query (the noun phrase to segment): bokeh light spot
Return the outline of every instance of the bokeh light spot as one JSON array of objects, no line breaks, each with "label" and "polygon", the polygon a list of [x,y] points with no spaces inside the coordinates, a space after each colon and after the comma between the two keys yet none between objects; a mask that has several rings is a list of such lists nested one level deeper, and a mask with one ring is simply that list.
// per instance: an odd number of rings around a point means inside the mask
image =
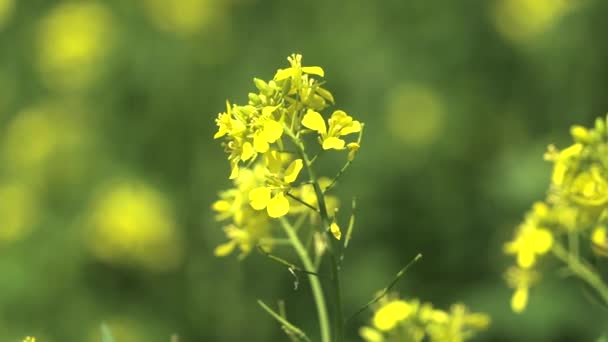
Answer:
[{"label": "bokeh light spot", "polygon": [[438,137],[441,132],[443,124],[444,112],[443,106],[438,96],[431,88],[421,85],[401,85],[396,87],[388,96],[386,102],[386,126],[391,135],[400,142],[414,148],[426,146],[433,143]]},{"label": "bokeh light spot", "polygon": [[90,223],[93,233],[88,235],[88,243],[94,255],[103,261],[115,264],[124,264],[138,266],[154,271],[163,271],[172,269],[179,264],[181,257],[181,246],[178,239],[176,225],[168,204],[163,194],[151,187],[140,182],[131,180],[120,180],[101,190],[93,202],[91,210]]}]

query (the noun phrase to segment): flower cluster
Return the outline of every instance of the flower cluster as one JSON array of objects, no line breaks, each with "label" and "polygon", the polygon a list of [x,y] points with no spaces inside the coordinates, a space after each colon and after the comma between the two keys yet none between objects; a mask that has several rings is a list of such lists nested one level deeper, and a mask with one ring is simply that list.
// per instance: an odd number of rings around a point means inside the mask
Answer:
[{"label": "flower cluster", "polygon": [[[218,128],[213,139],[221,139],[231,169],[229,178],[234,181],[234,188],[221,193],[220,198],[213,206],[219,220],[231,220],[225,231],[230,241],[216,248],[216,255],[228,255],[237,245],[244,256],[257,244],[271,241],[272,235],[270,227],[271,220],[291,214],[298,214],[318,207],[317,195],[310,182],[297,181],[303,170],[312,167],[312,163],[316,158],[309,158],[307,154],[313,146],[304,146],[304,135],[315,134],[319,139],[318,153],[327,150],[347,151],[347,161],[352,161],[359,147],[363,125],[341,110],[335,110],[326,122],[321,113],[334,102],[333,95],[322,86],[323,68],[316,66],[302,66],[302,56],[295,54],[288,57],[290,67],[278,70],[272,80],[266,81],[254,77],[257,93],[249,93],[247,105],[226,104],[226,111],[219,114],[216,120]],[[328,196],[323,196],[330,216],[337,208],[337,201]],[[341,236],[338,225],[332,225],[332,232],[337,239]],[[347,142],[344,138],[358,132],[358,140]],[[318,185],[331,184],[335,180],[318,179]]]},{"label": "flower cluster", "polygon": [[449,311],[434,308],[430,303],[422,303],[416,299],[408,301],[396,298],[384,298],[376,309],[372,319],[371,326],[365,326],[360,329],[360,335],[367,342],[427,341],[436,342],[460,342],[469,339],[478,331],[486,328],[491,321],[487,315],[478,313],[470,313],[463,304],[454,304]]},{"label": "flower cluster", "polygon": [[522,312],[527,304],[529,287],[539,280],[539,274],[535,269],[539,257],[551,251],[558,252],[562,249],[560,242],[563,236],[568,239],[568,249],[564,252],[579,259],[580,249],[578,245],[579,235],[584,237],[597,255],[606,255],[608,244],[605,227],[608,222],[608,143],[607,121],[597,118],[594,129],[589,129],[579,126],[572,127],[571,132],[574,141],[572,145],[560,151],[555,146],[550,146],[544,158],[554,163],[548,197],[542,202],[536,202],[525,217],[524,222],[519,225],[513,240],[505,244],[504,252],[516,256],[516,266],[510,268],[506,274],[507,283],[515,290],[511,303],[513,311]]}]

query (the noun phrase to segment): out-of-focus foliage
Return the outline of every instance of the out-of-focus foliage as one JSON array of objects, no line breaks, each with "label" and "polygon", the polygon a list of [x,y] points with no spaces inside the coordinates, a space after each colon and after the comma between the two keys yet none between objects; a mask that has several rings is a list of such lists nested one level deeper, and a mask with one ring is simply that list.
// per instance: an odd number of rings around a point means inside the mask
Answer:
[{"label": "out-of-focus foliage", "polygon": [[[99,324],[105,320],[118,341],[167,341],[174,332],[184,341],[277,341],[285,336],[255,303],[255,298],[290,298],[286,314],[307,331],[316,324],[305,285],[294,292],[291,275],[254,252],[240,263],[231,258],[215,259],[212,251],[225,238],[210,208],[219,191],[230,186],[225,156],[212,140],[217,114],[224,110],[226,97],[243,104],[254,74],[269,80],[286,55],[300,51],[311,65],[324,65],[328,85],[344,110],[366,123],[366,140],[353,168],[341,180],[343,198],[357,194],[357,226],[343,266],[346,313],[353,312],[383,286],[400,266],[418,252],[425,256],[396,287],[405,299],[415,297],[445,309],[456,299],[492,317],[492,327],[476,336],[479,341],[556,341],[593,340],[606,331],[606,311],[585,299],[586,287],[549,274],[531,290],[529,308],[519,316],[509,310],[511,291],[503,285],[502,273],[509,261],[502,254],[502,246],[531,203],[544,198],[552,166],[540,159],[549,143],[566,147],[571,124],[591,126],[592,120],[608,111],[608,48],[599,42],[607,28],[608,3],[597,0],[495,0],[433,1],[265,2],[254,0],[25,1],[0,0],[0,276],[0,340],[17,341],[30,334],[38,341],[100,341]],[[358,316],[348,331],[349,340],[360,340],[357,327],[372,320],[372,312]],[[595,265],[606,274],[608,264]]]}]

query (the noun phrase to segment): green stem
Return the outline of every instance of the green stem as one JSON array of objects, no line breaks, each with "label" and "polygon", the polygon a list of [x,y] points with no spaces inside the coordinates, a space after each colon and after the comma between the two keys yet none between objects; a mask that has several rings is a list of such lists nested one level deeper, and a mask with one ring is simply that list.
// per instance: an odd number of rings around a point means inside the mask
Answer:
[{"label": "green stem", "polygon": [[328,242],[328,252],[330,260],[331,274],[334,305],[334,341],[341,342],[344,340],[344,319],[342,306],[338,258],[337,260],[339,245],[330,232],[331,219],[328,213],[323,190],[321,188],[312,165],[312,161],[308,158],[302,141],[294,135],[291,131],[287,130],[287,134],[290,136],[300,155],[306,168],[317,198],[318,208],[319,213],[323,226],[323,230],[326,234]]},{"label": "green stem", "polygon": [[[309,279],[318,314],[321,337],[321,342],[330,342],[331,340],[327,308],[321,284],[319,278],[313,274],[308,274]],[[312,273],[316,273],[316,270],[305,248],[298,237],[293,227],[286,218],[282,217],[280,220],[282,226],[286,234],[290,240],[306,271]]]},{"label": "green stem", "polygon": [[279,314],[266,305],[262,300],[258,300],[258,304],[270,315],[276,320],[283,325],[284,328],[289,332],[294,334],[300,338],[308,342],[312,342],[311,341],[302,330],[292,324]]},{"label": "green stem", "polygon": [[559,259],[566,264],[575,275],[584,281],[595,290],[596,290],[604,302],[608,305],[608,288],[601,278],[592,268],[580,261],[580,259],[572,257],[568,251],[562,246],[556,243],[552,249],[553,254]]}]

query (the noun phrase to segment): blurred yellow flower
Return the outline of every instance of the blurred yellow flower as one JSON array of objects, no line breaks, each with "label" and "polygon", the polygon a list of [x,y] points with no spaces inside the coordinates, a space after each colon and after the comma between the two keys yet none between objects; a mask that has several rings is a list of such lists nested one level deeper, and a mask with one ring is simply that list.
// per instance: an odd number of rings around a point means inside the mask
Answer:
[{"label": "blurred yellow flower", "polygon": [[507,242],[504,246],[505,253],[510,254],[515,254],[517,257],[517,262],[520,267],[525,268],[529,268],[533,266],[536,260],[536,256],[545,254],[549,251],[553,243],[553,235],[548,229],[538,228],[532,225],[524,223],[520,226],[516,235],[513,241]]},{"label": "blurred yellow flower", "polygon": [[23,341],[24,342],[36,342],[36,338],[34,337],[33,337],[27,336],[29,337],[25,337]]},{"label": "blurred yellow flower", "polygon": [[15,5],[15,1],[13,0],[0,0],[0,30],[6,25],[12,16],[14,9]]},{"label": "blurred yellow flower", "polygon": [[214,28],[222,23],[227,18],[225,13],[230,2],[223,0],[174,0],[170,1],[162,0],[142,0],[146,14],[155,26],[162,30],[185,36],[197,33],[206,29]]},{"label": "blurred yellow flower", "polygon": [[106,262],[139,266],[152,270],[162,271],[174,268],[179,264],[181,257],[181,247],[175,222],[170,212],[168,203],[162,194],[149,186],[136,181],[123,180],[115,183],[104,189],[95,199],[92,205],[90,220],[92,231],[88,236],[88,242],[95,256]]},{"label": "blurred yellow flower", "polygon": [[424,147],[434,142],[440,135],[443,127],[444,115],[444,109],[443,104],[437,93],[432,89],[424,85],[418,84],[403,84],[395,87],[388,95],[386,101],[386,126],[389,133],[400,142],[411,147]]},{"label": "blurred yellow flower", "polygon": [[265,183],[265,167],[257,163],[252,169],[247,168],[242,170],[234,181],[235,187],[220,193],[220,199],[212,204],[212,208],[217,213],[216,220],[223,221],[231,219],[231,223],[224,227],[224,232],[229,240],[215,248],[214,253],[217,256],[225,256],[231,253],[237,248],[241,251],[240,258],[245,257],[252,249],[257,244],[261,244],[266,250],[272,248],[272,245],[263,241],[272,237],[269,225],[268,215],[264,212],[253,209],[249,200],[249,192]]},{"label": "blurred yellow flower", "polygon": [[515,290],[511,299],[511,307],[514,312],[519,313],[523,312],[527,306],[529,294],[529,288],[537,282],[539,278],[539,274],[536,272],[530,269],[515,267],[510,267],[504,275],[509,286]]},{"label": "blurred yellow flower", "polygon": [[9,182],[0,185],[0,217],[2,217],[2,226],[0,230],[0,242],[8,242],[17,240],[25,236],[31,230],[32,226],[36,221],[38,215],[39,207],[33,189],[24,183],[18,182]]},{"label": "blurred yellow flower", "polygon": [[38,35],[38,64],[44,80],[50,87],[69,90],[81,88],[97,78],[100,66],[106,56],[111,45],[112,38],[111,30],[113,25],[109,11],[99,3],[93,2],[67,2],[56,6],[40,23]]},{"label": "blurred yellow flower", "polygon": [[50,103],[44,103],[26,108],[21,111],[8,123],[0,149],[2,153],[2,161],[6,170],[10,173],[28,177],[32,180],[40,180],[47,175],[51,174],[61,180],[65,184],[73,184],[81,179],[87,164],[82,162],[82,158],[86,158],[85,150],[93,146],[94,139],[78,108]]},{"label": "blurred yellow flower", "polygon": [[373,318],[373,323],[376,328],[381,331],[387,331],[392,329],[396,326],[398,322],[403,320],[407,318],[412,311],[411,305],[406,302],[402,300],[394,300],[384,305],[379,309],[376,312]]},{"label": "blurred yellow flower", "polygon": [[532,39],[548,30],[556,24],[566,13],[572,9],[572,1],[564,0],[499,0],[494,10],[494,21],[498,32],[511,41],[521,42]]}]

